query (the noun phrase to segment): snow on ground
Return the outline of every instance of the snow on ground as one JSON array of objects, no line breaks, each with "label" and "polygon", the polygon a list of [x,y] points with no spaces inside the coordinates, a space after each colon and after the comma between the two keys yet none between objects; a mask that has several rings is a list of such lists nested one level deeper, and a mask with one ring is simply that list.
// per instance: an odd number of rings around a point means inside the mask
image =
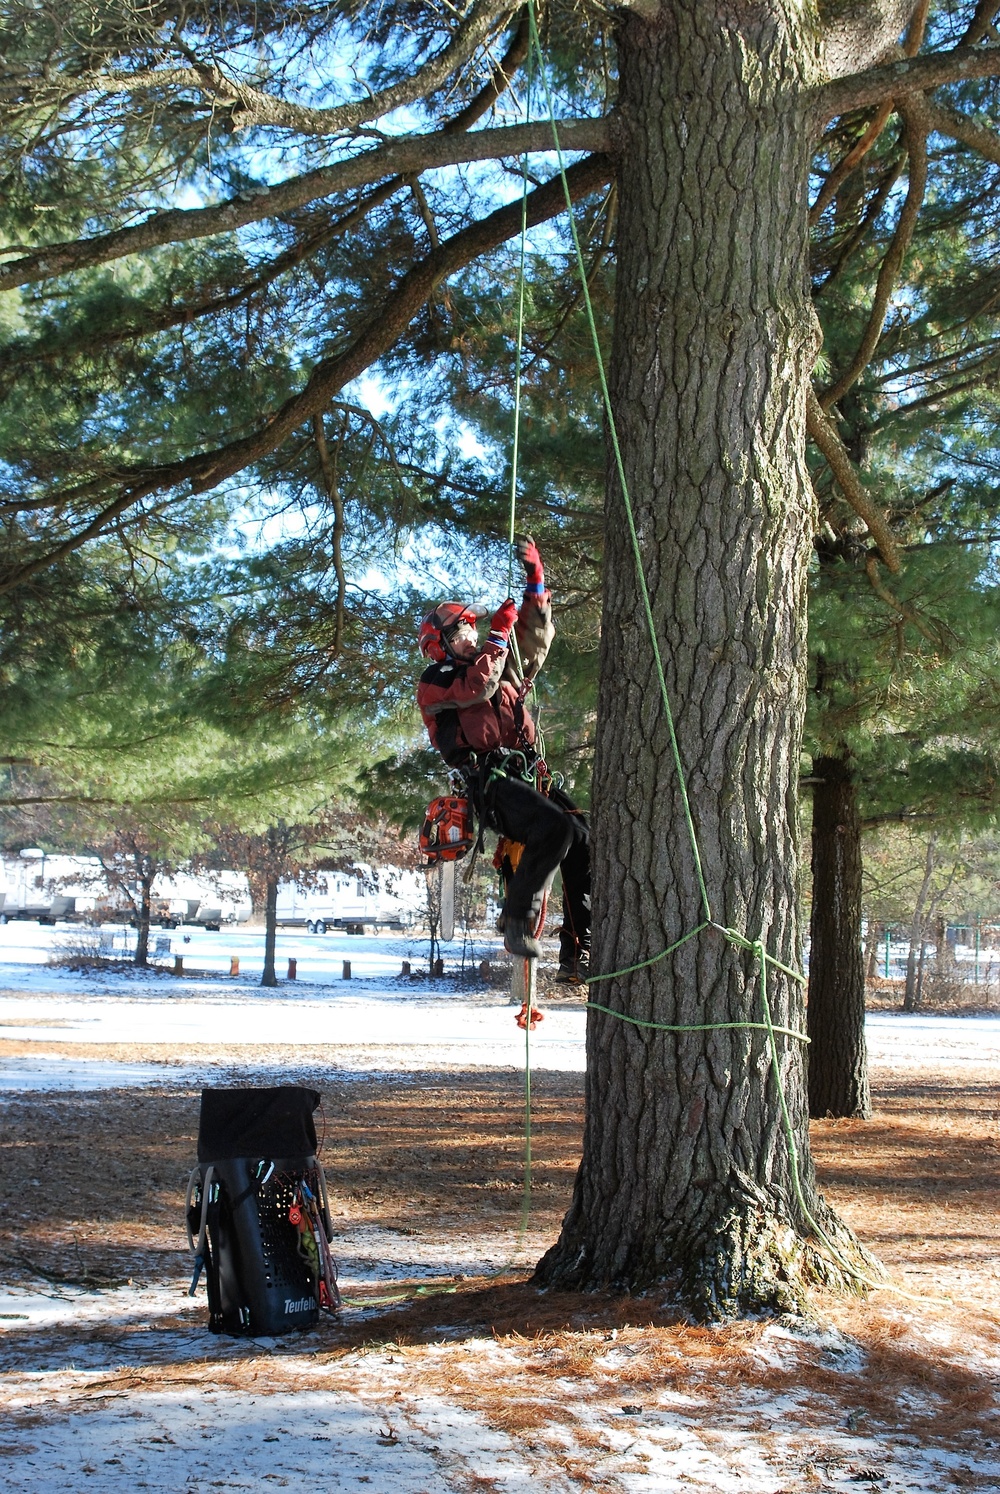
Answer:
[{"label": "snow on ground", "polygon": [[[171,951],[183,951],[188,977],[175,977],[164,970],[86,971],[47,964],[87,936],[76,927],[41,928],[35,923],[14,923],[0,929],[0,1039],[85,1046],[164,1044],[187,1049],[223,1045],[337,1047],[345,1072],[368,1073],[373,1049],[393,1046],[392,1068],[435,1068],[449,1064],[502,1068],[523,1066],[525,1045],[503,990],[456,980],[462,946],[446,947],[446,978],[439,983],[413,982],[400,975],[403,961],[426,968],[427,941],[412,937],[289,934],[278,939],[278,970],[297,959],[298,977],[269,990],[259,986],[263,940],[259,930],[225,929],[217,934],[193,928],[169,934]],[[951,1016],[878,1012],[867,1016],[868,1055],[873,1064],[1000,1064],[1000,1015]],[[0,1065],[0,1090],[131,1086],[154,1083],[163,1070],[148,1064],[110,1064],[75,1054],[6,1057]],[[585,1016],[582,999],[573,1006],[549,1006],[542,997],[545,1019],[530,1036],[532,1068],[578,1072],[585,1070]],[[470,977],[482,958],[497,955],[497,941],[482,940],[466,952],[465,970]],[[172,1077],[198,1082],[211,1070],[187,1066]],[[219,976],[237,954],[242,974]],[[350,958],[352,978],[343,979],[343,960]]]},{"label": "snow on ground", "polygon": [[[445,1065],[516,1067],[523,1065],[525,1044],[504,989],[466,984],[460,980],[462,944],[446,948],[444,980],[413,982],[400,975],[404,961],[427,968],[427,941],[409,937],[294,934],[278,939],[277,969],[284,972],[289,957],[298,960],[298,977],[270,990],[259,986],[263,939],[260,931],[187,929],[170,934],[171,948],[182,952],[188,977],[168,975],[172,954],[163,954],[161,967],[145,971],[78,970],[43,963],[52,955],[59,957],[87,937],[79,929],[14,923],[0,929],[0,1039],[94,1046],[163,1044],[187,1048],[226,1045],[337,1047],[346,1071],[369,1072],[372,1047],[392,1046],[391,1068],[435,1068]],[[75,1052],[71,1055],[7,1056],[0,1064],[0,1090],[154,1084],[161,1071],[148,1065],[110,1065]],[[550,1008],[531,1036],[532,1066],[541,1069],[583,1071],[585,1016],[580,999],[575,1009]],[[498,955],[497,939],[466,949],[466,972],[472,973],[484,957]],[[173,1079],[201,1082],[211,1070],[187,1066]],[[234,954],[240,958],[240,976],[222,976]],[[343,960],[350,959],[352,978],[343,979]]]},{"label": "snow on ground", "polygon": [[[231,1340],[206,1333],[204,1289],[192,1300],[172,1249],[149,1279],[95,1288],[43,1281],[0,1288],[0,1398],[7,1408],[0,1448],[0,1489],[47,1494],[89,1487],[97,1491],[312,1488],[434,1494],[458,1490],[578,1489],[761,1494],[864,1487],[897,1493],[1000,1489],[1000,1442],[981,1433],[956,1447],[911,1430],[920,1414],[932,1429],[948,1397],[929,1369],[911,1381],[895,1432],[866,1422],[866,1408],[887,1374],[858,1342],[831,1329],[751,1324],[741,1340],[681,1328],[668,1340],[641,1326],[551,1336],[480,1331],[445,1306],[425,1343],[387,1341],[372,1294],[399,1290],[459,1291],[463,1278],[492,1278],[516,1261],[535,1259],[543,1242],[480,1219],[442,1236],[350,1222],[334,1242],[347,1306],[337,1324],[294,1339]],[[272,1082],[274,1047],[299,1049],[303,1073],[320,1045],[342,1081],[406,1072],[519,1068],[526,1052],[504,990],[456,980],[457,960],[446,950],[449,977],[434,985],[402,980],[401,961],[426,964],[428,946],[415,938],[283,935],[278,946],[278,973],[295,957],[299,977],[271,992],[259,988],[262,934],[255,930],[173,931],[163,961],[181,952],[187,973],[85,972],[46,963],[82,943],[80,931],[14,923],[0,929],[0,1041],[20,1051],[0,1058],[0,1110],[30,1090],[188,1088],[220,1080],[219,1051],[234,1045],[261,1050],[261,1062],[241,1056],[240,1083]],[[867,1020],[874,1064],[984,1068],[1000,1063],[1000,1018],[877,1014]],[[533,1068],[570,1073],[584,1070],[583,1002],[549,1009],[530,1043]],[[892,1330],[932,1361],[962,1354],[948,1325],[912,1304],[899,1307]],[[998,1363],[978,1345],[969,1367],[968,1404],[995,1395]],[[118,1062],[104,1051],[115,1044],[137,1051],[172,1046],[183,1060]],[[467,970],[497,947],[486,940],[467,953]],[[243,974],[227,974],[234,953]]]},{"label": "snow on ground", "polygon": [[447,1474],[450,1461],[465,1465],[472,1447],[484,1477],[524,1482],[531,1472],[510,1438],[484,1428],[477,1418],[446,1404],[425,1401],[415,1416],[393,1411],[392,1423],[351,1392],[255,1395],[221,1390],[192,1397],[189,1391],[131,1396],[128,1411],[98,1401],[80,1418],[34,1431],[3,1485],[11,1491],[78,1489],[88,1485],[112,1494],[146,1488],[195,1491],[213,1488],[248,1490],[305,1484],[316,1489],[422,1490],[429,1494],[449,1494],[456,1487]]}]

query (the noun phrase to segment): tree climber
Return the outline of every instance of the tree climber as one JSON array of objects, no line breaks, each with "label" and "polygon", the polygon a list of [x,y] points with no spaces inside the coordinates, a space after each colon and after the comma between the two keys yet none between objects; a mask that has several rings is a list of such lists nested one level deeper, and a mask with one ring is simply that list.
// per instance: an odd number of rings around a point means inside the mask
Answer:
[{"label": "tree climber", "polygon": [[[503,915],[504,945],[514,956],[538,957],[542,951],[534,935],[545,892],[561,866],[564,892],[558,982],[578,983],[589,974],[590,918],[590,861],[588,821],[567,795],[549,781],[536,749],[536,727],[523,702],[528,688],[544,662],[554,636],[551,603],[537,546],[530,537],[517,540],[517,552],[527,576],[520,610],[510,598],[494,614],[485,643],[479,644],[478,621],[488,610],[455,601],[441,602],[422,621],[418,637],[422,653],[432,661],[418,683],[417,700],[433,746],[464,778],[480,822],[525,849],[508,883]],[[515,629],[523,680],[510,645],[511,630]],[[541,766],[543,793],[534,786]]]}]

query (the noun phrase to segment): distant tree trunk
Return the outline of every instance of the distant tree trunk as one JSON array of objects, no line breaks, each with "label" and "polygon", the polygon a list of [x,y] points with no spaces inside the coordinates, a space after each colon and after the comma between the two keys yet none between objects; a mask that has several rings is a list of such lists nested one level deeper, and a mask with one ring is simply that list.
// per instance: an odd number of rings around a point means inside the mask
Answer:
[{"label": "distant tree trunk", "polygon": [[[812,144],[802,106],[816,36],[797,29],[815,9],[788,5],[728,8],[678,0],[641,15],[629,10],[619,21],[619,218],[612,395],[657,636],[660,641],[713,923],[667,958],[655,958],[706,919],[659,690],[619,483],[612,465],[606,510],[601,675],[594,788],[595,976],[632,967],[632,972],[591,987],[592,1000],[640,1023],[721,1025],[711,1031],[657,1032],[593,1009],[588,1014],[587,1107],[582,1161],[560,1239],[538,1265],[539,1282],[568,1287],[641,1287],[669,1279],[700,1318],[800,1307],[806,1280],[844,1280],[818,1249],[798,1199],[765,1033],[721,1026],[762,1020],[761,974],[753,954],[726,938],[727,928],[764,943],[772,957],[800,969],[796,803],[804,691],[806,578],[815,521],[805,460],[805,392],[816,350],[816,325],[807,297],[806,181]],[[807,1208],[859,1260],[852,1239],[818,1197],[810,1158],[802,1044],[782,1036],[777,1056]],[[771,965],[766,984],[775,1022],[798,1032],[804,1027],[802,988]]]},{"label": "distant tree trunk", "polygon": [[151,888],[156,872],[144,871],[140,876],[140,893],[137,911],[137,943],[134,964],[139,967],[148,967],[148,958],[151,912]]},{"label": "distant tree trunk", "polygon": [[933,979],[949,985],[959,979],[959,973],[954,939],[949,939],[947,918],[941,914],[935,920],[935,956],[933,970]]},{"label": "distant tree trunk", "polygon": [[843,755],[818,757],[813,760],[812,872],[813,887],[807,1028],[810,1039],[808,1058],[809,1107],[811,1116],[871,1117],[865,1034],[865,975],[861,943],[862,891],[861,827],[856,788],[846,750]]},{"label": "distant tree trunk", "polygon": [[279,880],[278,875],[267,877],[265,908],[265,945],[264,962],[261,985],[267,987],[275,987],[277,983],[275,967],[275,955],[277,924],[277,899]]},{"label": "distant tree trunk", "polygon": [[903,1010],[907,1012],[915,1011],[919,1005],[920,993],[918,981],[918,960],[921,953],[925,927],[925,911],[932,880],[937,864],[937,837],[932,832],[927,843],[923,878],[918,893],[910,928],[909,947],[907,958]]},{"label": "distant tree trunk", "polygon": [[926,940],[921,939],[916,982],[916,1006],[918,1007],[922,1004],[924,992],[925,966],[927,945]]},{"label": "distant tree trunk", "polygon": [[875,922],[869,924],[866,942],[864,959],[866,984],[874,979],[879,972],[880,945],[885,933],[885,925]]}]

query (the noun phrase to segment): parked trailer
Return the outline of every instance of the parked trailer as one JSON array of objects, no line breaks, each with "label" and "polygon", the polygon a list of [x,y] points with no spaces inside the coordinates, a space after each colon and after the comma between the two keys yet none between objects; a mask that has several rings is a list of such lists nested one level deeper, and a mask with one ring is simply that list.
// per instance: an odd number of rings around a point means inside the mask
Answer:
[{"label": "parked trailer", "polygon": [[[426,894],[422,883],[412,874],[383,869],[377,874],[366,870],[359,876],[337,873],[321,875],[314,886],[304,888],[293,882],[279,884],[277,902],[277,923],[279,927],[304,929],[309,933],[323,934],[335,930],[351,934],[359,934],[384,928],[400,932],[412,927],[424,906]],[[384,888],[377,884],[383,880],[390,884]]]},{"label": "parked trailer", "polygon": [[93,903],[85,888],[83,859],[45,853],[39,849],[33,848],[3,859],[0,874],[3,885],[0,895],[0,925],[14,921],[37,921],[41,924],[53,925],[58,921],[80,921],[88,915]]},{"label": "parked trailer", "polygon": [[59,896],[41,901],[22,905],[8,904],[5,897],[3,905],[0,909],[0,925],[5,925],[12,921],[23,921],[36,920],[42,925],[54,925],[58,921],[76,921],[84,916],[76,911],[76,897]]}]

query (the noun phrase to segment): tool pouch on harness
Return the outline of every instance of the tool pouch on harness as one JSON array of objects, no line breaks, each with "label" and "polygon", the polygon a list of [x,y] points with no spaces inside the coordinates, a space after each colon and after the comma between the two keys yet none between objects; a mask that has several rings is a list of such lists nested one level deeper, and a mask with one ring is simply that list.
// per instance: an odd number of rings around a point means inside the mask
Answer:
[{"label": "tool pouch on harness", "polygon": [[297,1085],[263,1089],[203,1089],[198,1140],[198,1162],[188,1182],[187,1227],[195,1261],[192,1296],[202,1268],[205,1272],[211,1332],[239,1335],[274,1335],[315,1325],[321,1307],[332,1310],[339,1305],[335,1269],[328,1245],[332,1235],[324,1174],[317,1159],[313,1112],[321,1099],[317,1092]]}]

